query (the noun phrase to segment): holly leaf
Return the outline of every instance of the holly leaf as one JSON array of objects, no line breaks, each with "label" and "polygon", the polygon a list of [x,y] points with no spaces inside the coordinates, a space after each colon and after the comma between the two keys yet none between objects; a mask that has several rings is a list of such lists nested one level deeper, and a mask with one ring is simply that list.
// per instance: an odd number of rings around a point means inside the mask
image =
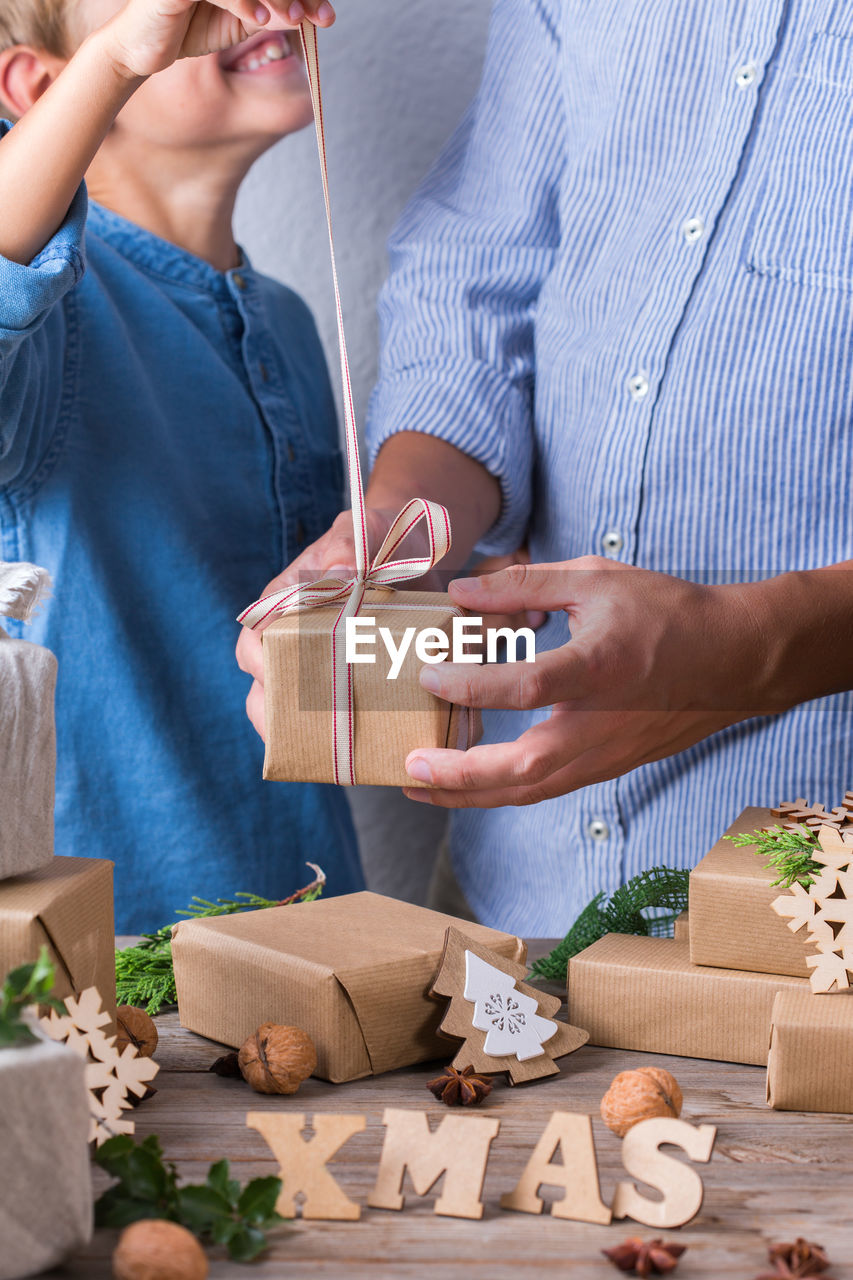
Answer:
[{"label": "holly leaf", "polygon": [[166,1216],[151,1200],[138,1200],[128,1196],[120,1186],[109,1188],[98,1200],[95,1207],[95,1227],[120,1229],[142,1219],[161,1218]]},{"label": "holly leaf", "polygon": [[265,1235],[259,1228],[245,1224],[235,1224],[235,1229],[227,1243],[228,1255],[235,1261],[248,1263],[258,1257],[267,1247],[267,1241]]},{"label": "holly leaf", "polygon": [[271,1176],[252,1180],[243,1190],[237,1204],[238,1213],[252,1225],[262,1226],[285,1221],[274,1209],[281,1191],[282,1183],[280,1178]]},{"label": "holly leaf", "polygon": [[177,1195],[179,1219],[186,1227],[197,1235],[203,1235],[212,1231],[216,1223],[222,1219],[230,1220],[232,1211],[227,1197],[210,1185],[188,1185],[179,1189]]},{"label": "holly leaf", "polygon": [[237,1207],[240,1194],[240,1182],[229,1178],[229,1165],[227,1160],[223,1159],[212,1165],[207,1176],[207,1185],[220,1193],[228,1202],[232,1209]]}]

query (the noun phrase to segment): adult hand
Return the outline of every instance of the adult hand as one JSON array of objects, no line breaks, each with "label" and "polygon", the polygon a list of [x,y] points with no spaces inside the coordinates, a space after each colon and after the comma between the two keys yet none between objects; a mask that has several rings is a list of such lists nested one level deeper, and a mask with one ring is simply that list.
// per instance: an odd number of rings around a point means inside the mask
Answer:
[{"label": "adult hand", "polygon": [[534,662],[470,667],[446,663],[423,667],[420,683],[444,699],[477,708],[528,709],[550,707],[550,715],[512,742],[477,746],[467,751],[418,749],[406,761],[409,775],[432,788],[406,790],[411,799],[449,807],[491,807],[536,803],[623,774],[643,764],[674,754],[726,726],[751,716],[785,709],[772,692],[776,654],[771,661],[766,633],[752,609],[757,584],[705,586],[591,556],[556,564],[512,567],[488,577],[456,580],[448,588],[455,601],[477,615],[537,610],[565,611],[571,627],[571,641],[556,649],[539,653]]}]

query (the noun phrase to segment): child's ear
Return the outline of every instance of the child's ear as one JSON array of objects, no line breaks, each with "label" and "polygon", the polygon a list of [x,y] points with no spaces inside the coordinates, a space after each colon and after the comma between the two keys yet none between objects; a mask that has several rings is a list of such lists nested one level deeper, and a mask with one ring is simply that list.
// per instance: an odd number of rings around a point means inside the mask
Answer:
[{"label": "child's ear", "polygon": [[45,91],[62,68],[62,60],[54,56],[24,45],[18,45],[0,52],[0,106],[6,107],[17,117],[22,116]]}]

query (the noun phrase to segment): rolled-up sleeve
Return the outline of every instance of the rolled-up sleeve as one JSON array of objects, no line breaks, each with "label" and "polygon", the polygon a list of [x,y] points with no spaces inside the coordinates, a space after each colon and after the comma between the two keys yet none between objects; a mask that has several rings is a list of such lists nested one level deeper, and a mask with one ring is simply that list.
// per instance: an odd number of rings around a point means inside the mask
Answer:
[{"label": "rolled-up sleeve", "polygon": [[[80,280],[85,270],[84,241],[87,205],[85,188],[81,186],[59,230],[29,264],[23,265],[0,256],[0,486],[18,483],[31,471],[48,446],[61,405],[67,343],[67,320],[59,304]],[[0,139],[11,127],[7,121],[0,121]]]},{"label": "rolled-up sleeve", "polygon": [[381,353],[379,378],[369,406],[368,443],[374,459],[383,442],[398,431],[418,431],[440,437],[481,462],[500,482],[503,502],[499,519],[480,544],[481,551],[494,554],[511,551],[523,541],[530,515],[535,457],[534,410],[535,388],[534,322],[538,297],[559,240],[559,191],[565,160],[556,22],[548,0],[496,0],[480,90],[469,112],[395,229],[390,242],[391,275],[380,296]]}]

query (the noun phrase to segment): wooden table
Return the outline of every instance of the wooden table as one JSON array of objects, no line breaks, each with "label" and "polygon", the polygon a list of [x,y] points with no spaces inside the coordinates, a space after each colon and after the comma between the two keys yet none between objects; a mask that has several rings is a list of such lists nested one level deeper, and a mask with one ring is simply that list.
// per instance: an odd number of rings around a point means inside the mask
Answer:
[{"label": "wooden table", "polygon": [[[249,1268],[229,1262],[221,1250],[211,1250],[211,1280],[289,1280],[424,1280],[506,1280],[543,1275],[607,1280],[620,1274],[598,1252],[636,1233],[648,1238],[656,1233],[626,1220],[602,1227],[499,1210],[499,1196],[513,1187],[552,1110],[592,1113],[603,1197],[608,1204],[621,1171],[618,1140],[598,1119],[599,1102],[615,1073],[629,1066],[655,1063],[673,1072],[684,1090],[684,1119],[719,1126],[712,1163],[698,1167],[706,1187],[701,1215],[674,1236],[689,1247],[676,1276],[750,1279],[766,1267],[766,1244],[802,1235],[827,1247],[835,1280],[853,1280],[853,1117],[775,1112],[765,1105],[763,1068],[586,1047],[562,1061],[561,1074],[539,1084],[511,1089],[499,1084],[480,1113],[501,1118],[501,1132],[493,1144],[484,1191],[485,1215],[480,1223],[433,1215],[433,1193],[421,1200],[408,1189],[406,1208],[400,1213],[363,1208],[361,1222],[296,1222],[276,1233],[269,1254]],[[174,1012],[158,1017],[160,1033],[158,1093],[135,1112],[138,1137],[155,1132],[183,1178],[201,1181],[211,1161],[227,1156],[239,1180],[276,1172],[275,1162],[260,1135],[244,1126],[246,1111],[285,1108],[310,1114],[323,1111],[366,1114],[368,1128],[345,1144],[330,1167],[347,1194],[364,1206],[376,1173],[383,1135],[382,1112],[388,1106],[427,1110],[433,1123],[448,1113],[424,1088],[435,1067],[426,1065],[344,1085],[309,1080],[293,1098],[270,1098],[252,1093],[243,1082],[216,1077],[207,1072],[220,1047],[181,1029]],[[108,1278],[116,1232],[98,1231],[87,1251],[51,1275],[82,1280]],[[95,1169],[97,1192],[109,1181]],[[543,953],[545,946],[531,944],[531,956]]]}]

